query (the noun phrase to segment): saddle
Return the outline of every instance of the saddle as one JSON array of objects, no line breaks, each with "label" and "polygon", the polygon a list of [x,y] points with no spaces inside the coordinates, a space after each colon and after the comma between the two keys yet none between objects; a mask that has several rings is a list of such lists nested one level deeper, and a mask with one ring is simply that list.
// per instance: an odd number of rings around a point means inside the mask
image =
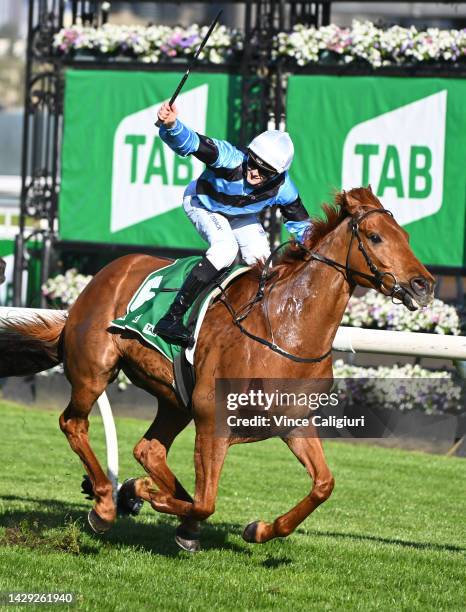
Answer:
[{"label": "saddle", "polygon": [[185,315],[184,324],[192,333],[194,340],[194,346],[185,349],[158,336],[154,330],[156,324],[168,310],[184,280],[196,264],[200,261],[202,257],[189,257],[180,259],[152,273],[145,279],[129,302],[124,316],[112,321],[110,326],[132,331],[148,344],[157,350],[173,363],[174,377],[174,390],[183,405],[190,410],[192,392],[195,384],[193,365],[197,338],[204,318],[210,304],[233,279],[249,270],[248,266],[238,265],[227,269],[201,292]]}]

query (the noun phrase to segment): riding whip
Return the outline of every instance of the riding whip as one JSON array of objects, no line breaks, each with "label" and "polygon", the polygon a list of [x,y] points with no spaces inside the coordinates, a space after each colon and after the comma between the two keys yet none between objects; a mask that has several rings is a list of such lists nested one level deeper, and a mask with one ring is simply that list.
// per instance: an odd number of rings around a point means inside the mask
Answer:
[{"label": "riding whip", "polygon": [[[210,26],[205,36],[200,45],[193,58],[188,65],[186,71],[178,85],[169,102],[170,108],[174,103],[185,83],[191,71],[194,67],[200,54],[205,46],[215,27],[224,9],[221,9],[217,14]],[[155,124],[159,128],[162,124],[159,118]]]}]

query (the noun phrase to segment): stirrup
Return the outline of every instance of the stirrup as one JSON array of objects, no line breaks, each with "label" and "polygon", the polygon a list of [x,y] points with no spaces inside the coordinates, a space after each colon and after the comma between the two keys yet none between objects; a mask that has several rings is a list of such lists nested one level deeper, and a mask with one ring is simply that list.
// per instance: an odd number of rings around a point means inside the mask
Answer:
[{"label": "stirrup", "polygon": [[172,316],[165,316],[155,326],[154,330],[159,336],[168,341],[186,347],[190,348],[194,345],[194,340],[189,330],[184,326],[183,321]]}]

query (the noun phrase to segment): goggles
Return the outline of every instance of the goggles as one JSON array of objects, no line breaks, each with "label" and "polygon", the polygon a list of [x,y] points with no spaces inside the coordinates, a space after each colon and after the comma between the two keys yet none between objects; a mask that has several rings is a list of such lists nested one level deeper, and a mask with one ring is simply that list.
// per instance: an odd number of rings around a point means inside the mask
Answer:
[{"label": "goggles", "polygon": [[253,153],[252,151],[248,150],[247,168],[251,170],[257,170],[261,176],[265,179],[269,179],[278,174],[277,170],[272,167],[266,163],[260,158]]}]

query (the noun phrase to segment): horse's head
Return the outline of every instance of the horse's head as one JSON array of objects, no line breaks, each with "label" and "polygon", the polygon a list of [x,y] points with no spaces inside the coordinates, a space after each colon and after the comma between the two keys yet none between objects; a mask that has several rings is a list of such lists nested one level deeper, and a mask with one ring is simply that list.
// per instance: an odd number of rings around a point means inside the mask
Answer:
[{"label": "horse's head", "polygon": [[0,284],[2,284],[5,280],[5,274],[6,262],[2,259],[0,257]]},{"label": "horse's head", "polygon": [[390,212],[384,208],[369,186],[368,188],[357,188],[337,195],[337,202],[349,217],[348,223],[344,222],[349,239],[349,244],[345,264],[348,278],[359,285],[376,289],[387,295],[401,299],[404,305],[411,310],[416,310],[416,305],[425,306],[432,301],[435,281],[433,277],[413,253],[409,245],[409,235],[395,220]]}]

